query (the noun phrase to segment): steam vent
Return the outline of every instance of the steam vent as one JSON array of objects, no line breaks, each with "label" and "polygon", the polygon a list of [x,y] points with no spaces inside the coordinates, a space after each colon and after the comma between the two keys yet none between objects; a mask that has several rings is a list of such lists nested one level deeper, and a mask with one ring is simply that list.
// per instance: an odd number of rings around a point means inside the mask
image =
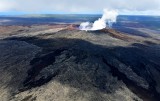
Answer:
[{"label": "steam vent", "polygon": [[0,101],[160,101],[160,31],[158,26],[160,26],[160,17],[146,16],[126,16],[118,15],[117,11],[105,9],[103,15],[29,15],[9,17],[6,16],[0,17],[0,92]]}]

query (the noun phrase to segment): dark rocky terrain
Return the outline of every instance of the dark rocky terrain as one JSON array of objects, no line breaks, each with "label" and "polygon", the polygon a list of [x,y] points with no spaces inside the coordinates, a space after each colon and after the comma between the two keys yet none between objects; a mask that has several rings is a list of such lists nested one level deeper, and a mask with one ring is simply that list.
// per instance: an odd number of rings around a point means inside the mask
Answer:
[{"label": "dark rocky terrain", "polygon": [[160,43],[159,35],[147,31],[150,37],[131,35],[111,29],[105,29],[97,31],[80,31],[73,25],[69,25],[46,25],[24,26],[0,26],[0,75],[0,97],[1,101],[160,101]]}]

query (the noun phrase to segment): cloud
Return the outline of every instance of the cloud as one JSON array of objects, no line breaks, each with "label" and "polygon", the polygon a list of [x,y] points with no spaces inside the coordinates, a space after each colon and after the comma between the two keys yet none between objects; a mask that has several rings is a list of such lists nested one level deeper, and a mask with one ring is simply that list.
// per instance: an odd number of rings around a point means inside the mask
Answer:
[{"label": "cloud", "polygon": [[133,15],[135,12],[141,14],[142,13],[147,14],[147,11],[151,12],[157,13],[157,15],[160,14],[160,0],[0,0],[0,12],[18,11],[19,12],[33,12],[31,13],[38,12],[57,12],[74,13],[78,13],[91,12],[89,13],[95,12],[102,13],[103,8],[115,9],[119,11],[119,12],[123,14],[128,13],[134,12]]},{"label": "cloud", "polygon": [[2,0],[1,2],[0,0],[0,11],[2,12],[3,11],[7,11],[12,10],[13,7],[14,9],[14,3],[10,3],[10,2],[6,0]]}]

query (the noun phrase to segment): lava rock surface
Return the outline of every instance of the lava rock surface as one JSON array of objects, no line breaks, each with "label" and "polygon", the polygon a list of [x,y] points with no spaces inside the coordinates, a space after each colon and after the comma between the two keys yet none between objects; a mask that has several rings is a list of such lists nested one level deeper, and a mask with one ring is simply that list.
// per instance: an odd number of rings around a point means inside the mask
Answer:
[{"label": "lava rock surface", "polygon": [[0,82],[0,95],[1,101],[71,101],[159,101],[160,99],[160,51],[160,41],[153,38],[149,38],[138,36],[127,35],[112,29],[106,29],[99,31],[79,31],[79,30],[67,27],[54,28],[49,26],[43,30],[37,30],[41,27],[31,27],[26,30],[20,31],[19,30],[12,35],[5,34],[1,35],[0,46]]}]

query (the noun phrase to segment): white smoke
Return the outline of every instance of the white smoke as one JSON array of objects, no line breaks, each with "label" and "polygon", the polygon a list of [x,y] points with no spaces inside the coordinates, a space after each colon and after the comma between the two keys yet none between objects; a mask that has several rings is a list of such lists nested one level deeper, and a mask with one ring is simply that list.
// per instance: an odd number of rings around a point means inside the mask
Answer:
[{"label": "white smoke", "polygon": [[88,22],[84,22],[80,24],[79,29],[82,30],[87,30],[85,31],[90,30],[99,30],[107,27],[112,28],[112,24],[115,23],[116,23],[117,18],[118,14],[119,13],[115,10],[104,9],[103,12],[104,12],[101,18],[100,18],[93,23]]}]

